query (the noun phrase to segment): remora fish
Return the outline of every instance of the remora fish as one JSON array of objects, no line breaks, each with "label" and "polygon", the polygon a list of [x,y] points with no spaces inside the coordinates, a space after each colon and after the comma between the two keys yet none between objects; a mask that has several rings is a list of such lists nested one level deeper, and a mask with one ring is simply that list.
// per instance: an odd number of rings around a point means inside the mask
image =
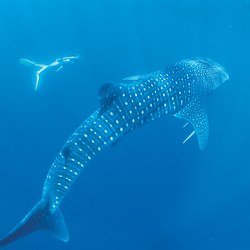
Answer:
[{"label": "remora fish", "polygon": [[[208,138],[208,121],[206,112],[202,104],[203,100],[209,96],[217,87],[230,78],[222,66],[210,60],[204,59],[197,59],[195,60],[184,60],[172,65],[167,66],[165,69],[146,75],[127,78],[128,80],[132,79],[131,83],[107,84],[103,85],[99,91],[100,103],[100,109],[94,112],[73,134],[66,143],[52,165],[49,171],[43,187],[42,198],[15,228],[5,237],[0,242],[0,246],[4,246],[17,239],[38,230],[43,230],[51,232],[55,237],[63,241],[68,241],[69,237],[66,225],[59,209],[59,206],[71,186],[87,163],[94,158],[97,153],[109,145],[113,143],[129,132],[137,128],[166,114],[171,115],[185,120],[191,123],[198,138],[199,145],[202,150],[206,146]],[[193,132],[187,139],[195,133]]]}]

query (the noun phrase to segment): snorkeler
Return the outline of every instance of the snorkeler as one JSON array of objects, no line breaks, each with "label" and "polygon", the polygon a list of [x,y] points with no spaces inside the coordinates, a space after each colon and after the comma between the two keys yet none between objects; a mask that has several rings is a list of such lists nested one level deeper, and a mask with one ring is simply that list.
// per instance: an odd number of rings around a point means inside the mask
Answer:
[{"label": "snorkeler", "polygon": [[63,68],[65,64],[72,64],[76,62],[76,61],[80,59],[80,55],[76,54],[76,55],[69,56],[56,59],[55,61],[50,64],[47,65],[43,64],[39,64],[34,62],[27,59],[20,59],[20,63],[24,65],[32,67],[37,69],[36,72],[36,77],[35,90],[37,90],[39,83],[40,79],[40,75],[42,72],[51,71],[49,70],[59,71]]}]

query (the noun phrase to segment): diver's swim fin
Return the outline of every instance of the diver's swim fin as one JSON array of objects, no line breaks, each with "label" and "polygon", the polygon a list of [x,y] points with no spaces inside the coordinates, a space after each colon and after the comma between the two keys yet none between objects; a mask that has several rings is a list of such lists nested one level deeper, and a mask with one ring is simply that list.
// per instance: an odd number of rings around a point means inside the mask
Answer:
[{"label": "diver's swim fin", "polygon": [[68,241],[69,239],[68,231],[66,225],[59,209],[58,209],[53,212],[50,211],[49,203],[44,200],[39,201],[33,208],[15,228],[8,234],[4,238],[0,240],[0,248],[20,238],[33,232],[41,230],[46,231],[52,233],[54,237],[63,241]]}]

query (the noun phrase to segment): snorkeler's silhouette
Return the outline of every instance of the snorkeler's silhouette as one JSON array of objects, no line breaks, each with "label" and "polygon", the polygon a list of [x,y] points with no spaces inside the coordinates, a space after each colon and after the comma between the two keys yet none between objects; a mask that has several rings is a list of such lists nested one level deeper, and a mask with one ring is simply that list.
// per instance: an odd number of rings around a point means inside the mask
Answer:
[{"label": "snorkeler's silhouette", "polygon": [[65,64],[72,64],[78,60],[80,59],[80,55],[76,55],[69,56],[56,59],[55,61],[47,65],[43,64],[36,63],[30,60],[26,59],[20,59],[20,64],[21,64],[32,67],[36,69],[36,75],[35,90],[37,90],[40,80],[40,75],[42,72],[51,71],[49,70],[59,71],[63,68]]}]

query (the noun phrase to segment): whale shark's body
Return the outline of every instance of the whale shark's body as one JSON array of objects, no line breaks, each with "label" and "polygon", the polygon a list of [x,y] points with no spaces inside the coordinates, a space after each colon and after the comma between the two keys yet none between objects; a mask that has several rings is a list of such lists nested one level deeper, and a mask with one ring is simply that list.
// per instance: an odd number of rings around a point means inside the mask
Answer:
[{"label": "whale shark's body", "polygon": [[65,144],[49,170],[47,177],[45,181],[41,199],[21,222],[4,238],[0,242],[1,247],[17,239],[34,231],[41,230],[51,231],[55,237],[67,242],[69,238],[67,228],[59,209],[59,206],[71,186],[87,163],[94,158],[97,153],[109,145],[113,143],[129,132],[137,128],[166,114],[171,115],[185,120],[192,124],[201,149],[206,146],[208,138],[208,122],[206,112],[202,103],[218,86],[229,78],[227,74],[220,65],[210,60],[200,59],[195,60],[184,60],[172,65],[167,66],[165,69],[146,75],[128,78],[129,82],[114,84],[105,84],[99,89],[100,109],[94,112],[73,134]]}]

